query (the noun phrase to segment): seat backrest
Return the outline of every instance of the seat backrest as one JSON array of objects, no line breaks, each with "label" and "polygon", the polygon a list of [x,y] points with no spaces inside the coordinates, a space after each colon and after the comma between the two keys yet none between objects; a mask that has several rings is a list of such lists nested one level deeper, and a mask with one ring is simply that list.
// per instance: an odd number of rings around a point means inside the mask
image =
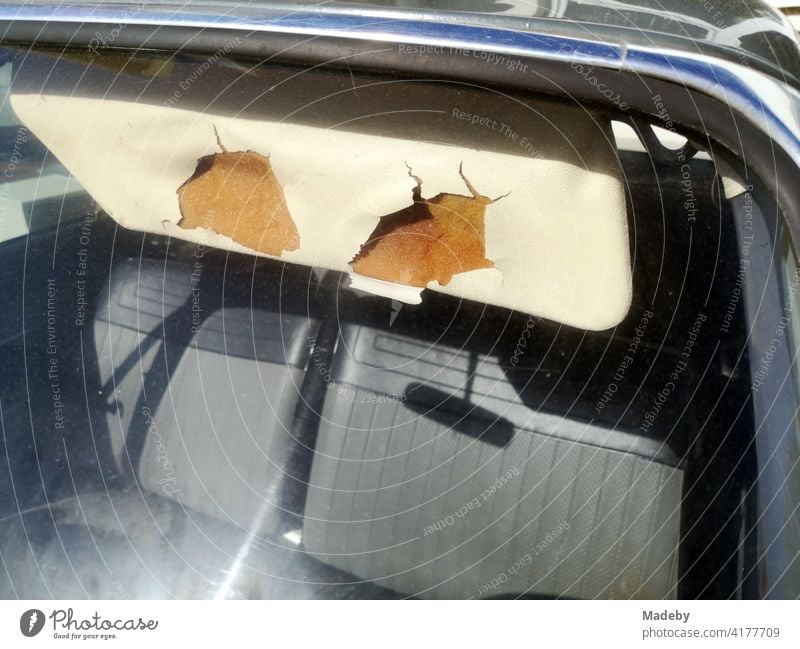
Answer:
[{"label": "seat backrest", "polygon": [[671,453],[656,441],[531,410],[522,402],[495,359],[366,327],[344,328],[333,369],[333,387],[328,390],[311,475],[304,526],[304,547],[320,560],[408,595],[441,598],[488,597],[513,594],[591,598],[626,597],[674,597],[677,577],[677,551],[683,474]]},{"label": "seat backrest", "polygon": [[112,274],[106,302],[100,307],[95,329],[102,379],[109,391],[108,422],[119,472],[134,475],[145,489],[173,498],[198,511],[265,533],[276,529],[280,516],[279,496],[285,460],[293,442],[291,425],[308,354],[308,340],[318,323],[303,314],[303,278],[299,273],[283,275],[280,263],[272,273],[239,276],[232,270],[205,264],[200,272],[194,264],[132,260],[121,263]]}]

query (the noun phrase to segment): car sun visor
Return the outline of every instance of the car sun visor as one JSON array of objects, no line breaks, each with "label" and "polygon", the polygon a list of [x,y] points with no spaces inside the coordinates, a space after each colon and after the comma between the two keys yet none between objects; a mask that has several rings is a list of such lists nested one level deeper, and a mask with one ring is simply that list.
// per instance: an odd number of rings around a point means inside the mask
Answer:
[{"label": "car sun visor", "polygon": [[[274,120],[254,120],[127,101],[23,93],[11,97],[11,105],[23,123],[48,147],[105,212],[126,228],[170,236],[200,244],[349,273],[354,288],[410,303],[424,302],[423,288],[535,315],[590,331],[616,326],[629,310],[632,290],[625,194],[609,123],[575,106],[539,107],[530,111],[534,136],[521,140],[480,116],[454,114],[454,119],[469,123],[480,137],[471,146],[417,140]],[[501,150],[483,145],[491,138],[514,141]]]}]

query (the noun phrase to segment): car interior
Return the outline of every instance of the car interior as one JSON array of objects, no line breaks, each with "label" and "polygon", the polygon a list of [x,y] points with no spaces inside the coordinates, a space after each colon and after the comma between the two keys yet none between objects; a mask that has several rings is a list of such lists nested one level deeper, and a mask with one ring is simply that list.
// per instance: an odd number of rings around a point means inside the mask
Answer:
[{"label": "car interior", "polygon": [[[740,277],[734,218],[708,141],[693,133],[670,133],[631,115],[588,106],[592,119],[611,126],[624,189],[632,285],[632,304],[619,324],[595,332],[529,313],[428,290],[417,305],[353,289],[345,272],[246,254],[123,226],[110,217],[41,141],[20,122],[6,99],[1,116],[2,151],[23,150],[3,200],[0,419],[3,434],[0,497],[0,596],[23,598],[591,599],[750,598],[757,588],[753,436],[744,314],[731,300]],[[87,63],[80,55],[7,48],[0,69],[6,92],[79,92],[159,105],[201,57],[146,54]],[[231,58],[216,65],[181,99],[187,109],[255,114],[271,71]],[[340,87],[366,85],[371,76],[331,66],[288,86],[278,103],[307,105]],[[346,98],[348,110],[378,114],[382,95],[364,90]],[[420,138],[430,137],[440,116],[420,120]],[[375,132],[392,128],[389,117],[363,126]],[[432,82],[421,91],[427,100],[441,90]],[[459,95],[480,96],[485,90],[458,88]],[[297,70],[271,65],[288,78]],[[687,160],[675,162],[680,145]]]}]

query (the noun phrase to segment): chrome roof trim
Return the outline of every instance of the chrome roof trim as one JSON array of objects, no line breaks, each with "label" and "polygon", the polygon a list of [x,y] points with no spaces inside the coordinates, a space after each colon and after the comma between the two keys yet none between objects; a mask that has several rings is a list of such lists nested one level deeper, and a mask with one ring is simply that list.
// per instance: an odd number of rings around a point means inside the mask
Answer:
[{"label": "chrome roof trim", "polygon": [[218,7],[206,5],[160,6],[132,3],[103,5],[77,4],[0,4],[0,21],[21,21],[38,23],[97,24],[126,24],[236,30],[263,34],[276,33],[373,41],[381,43],[427,45],[500,54],[506,56],[580,63],[683,84],[688,88],[714,98],[729,105],[782,147],[800,170],[800,93],[766,74],[732,62],[705,55],[673,50],[658,50],[618,43],[608,43],[461,23],[441,23],[418,19],[400,19],[386,15],[327,7],[316,11],[301,10],[288,12],[271,7]]}]

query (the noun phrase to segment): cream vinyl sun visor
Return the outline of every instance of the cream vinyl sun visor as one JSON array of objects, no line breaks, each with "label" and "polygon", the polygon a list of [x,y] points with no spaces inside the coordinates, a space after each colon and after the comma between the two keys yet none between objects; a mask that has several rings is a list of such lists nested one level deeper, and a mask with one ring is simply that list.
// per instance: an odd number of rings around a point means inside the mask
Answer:
[{"label": "cream vinyl sun visor", "polygon": [[[470,146],[439,143],[279,121],[245,119],[133,102],[49,95],[15,95],[10,100],[19,118],[54,154],[105,211],[124,227],[179,238],[200,244],[277,258],[288,262],[348,272],[355,288],[409,302],[425,301],[423,288],[539,316],[584,329],[599,330],[615,326],[627,313],[631,299],[631,276],[624,190],[608,124],[599,122],[580,109],[561,106],[547,113],[532,111],[535,137],[508,133],[454,110],[452,121],[476,136]],[[492,139],[503,142],[503,147],[483,146]]]}]

